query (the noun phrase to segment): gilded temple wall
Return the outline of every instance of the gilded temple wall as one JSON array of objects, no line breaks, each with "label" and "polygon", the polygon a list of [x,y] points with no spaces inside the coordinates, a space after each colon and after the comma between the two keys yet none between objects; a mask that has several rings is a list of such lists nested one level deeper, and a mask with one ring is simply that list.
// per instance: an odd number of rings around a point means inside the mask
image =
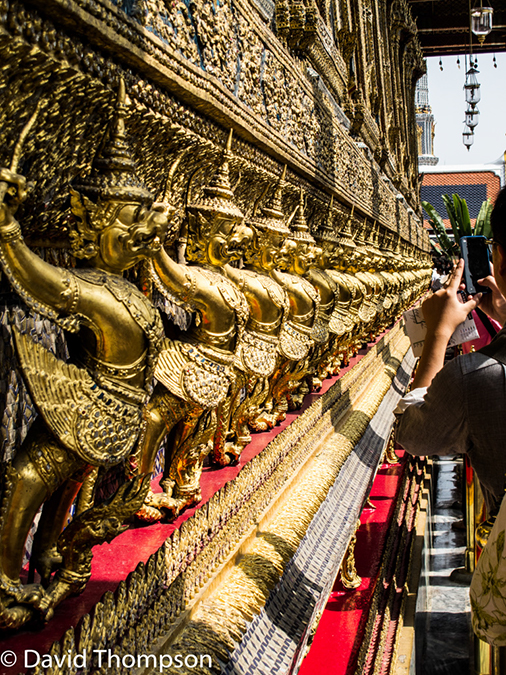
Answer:
[{"label": "gilded temple wall", "polygon": [[[157,200],[169,201],[175,208],[175,231],[188,228],[188,205],[201,199],[229,141],[227,174],[236,204],[248,220],[257,215],[283,179],[281,220],[304,218],[312,232],[329,232],[363,251],[353,263],[336,267],[345,274],[340,297],[352,319],[338,312],[331,363],[323,375],[339,371],[340,362],[389,326],[426,287],[428,238],[421,227],[418,188],[414,88],[425,68],[407,1],[332,0],[250,0],[163,2],[159,0],[51,0],[27,2],[0,0],[0,167],[8,167],[23,131],[36,110],[33,126],[24,138],[17,171],[34,184],[16,215],[26,242],[41,258],[66,270],[76,265],[68,242],[76,224],[69,209],[69,185],[81,182],[108,142],[107,129],[115,114],[118,85],[124,81],[127,98],[123,121],[138,175]],[[253,586],[244,601],[245,615],[257,613],[305,534],[305,529],[378,409],[409,346],[397,326],[347,376],[241,472],[235,483],[227,484],[142,566],[84,617],[76,634],[71,626],[54,653],[103,647],[130,652],[169,648],[178,631],[193,640],[203,625],[220,659],[244,633],[243,621],[226,606],[219,609],[231,620],[219,633],[212,593],[213,578],[225,562],[242,584],[242,574],[251,575]],[[2,337],[0,345],[2,460],[14,459],[37,414],[21,372],[13,337],[16,328],[64,362],[68,356],[63,330],[43,314],[28,310],[2,274]],[[255,580],[255,570],[244,570],[233,562],[239,546],[254,542],[257,516],[263,515],[290,543],[275,560],[269,580]],[[315,488],[310,501],[294,500],[293,533],[273,507],[297,470],[318,455],[321,438],[331,439],[328,463],[307,482]],[[186,333],[192,316],[187,306],[162,298],[143,266],[137,265],[126,274],[163,311],[168,337]],[[326,352],[315,345],[305,372],[318,379],[319,358]],[[125,476],[120,462],[107,473],[110,495]],[[290,366],[281,361],[276,375],[287,386],[299,360],[293,358]],[[197,622],[183,624],[196,596],[203,602]],[[7,593],[7,621],[14,621],[8,611],[28,605]],[[357,510],[367,486],[353,498]],[[5,237],[7,244],[19,236],[15,229]],[[175,259],[177,243],[170,242],[167,249]],[[310,236],[300,224],[299,239]],[[244,394],[250,383],[239,379]],[[319,299],[313,301],[315,322]]]},{"label": "gilded temple wall", "polygon": [[[335,194],[334,209],[338,228],[354,204],[357,223],[367,216],[427,251],[428,241],[420,229],[414,117],[414,86],[423,69],[421,54],[407,3],[341,2],[324,7],[285,2],[275,6],[239,1],[219,3],[92,2],[4,3],[2,13],[1,70],[3,98],[0,121],[6,137],[0,151],[3,164],[8,166],[15,141],[38,101],[42,100],[35,131],[26,141],[22,169],[38,186],[24,207],[23,227],[34,243],[65,245],[67,211],[63,208],[69,179],[90,165],[110,117],[119,75],[125,78],[131,107],[126,125],[135,138],[134,150],[140,175],[157,195],[161,195],[172,158],[183,153],[174,188],[176,206],[183,205],[189,180],[197,168],[209,167],[224,146],[228,127],[234,127],[232,178],[238,204],[248,216],[267,185],[280,175],[282,164],[289,163],[286,212],[292,211],[301,185],[307,195],[307,213],[313,228],[327,216],[329,196]],[[195,192],[204,178],[197,175],[191,185]]]},{"label": "gilded temple wall", "polygon": [[[288,216],[296,208],[301,186],[306,199],[306,216],[313,231],[330,217],[337,232],[351,216],[353,231],[376,219],[384,234],[392,231],[426,252],[430,244],[420,225],[414,111],[414,86],[424,68],[415,29],[406,0],[390,3],[342,1],[323,5],[282,2],[165,3],[147,2],[12,2],[4,0],[0,17],[0,127],[2,131],[0,165],[9,166],[18,136],[38,106],[36,125],[24,142],[19,171],[36,184],[18,213],[26,240],[52,262],[66,266],[72,264],[68,254],[69,209],[68,186],[71,179],[88,169],[102,141],[113,112],[118,78],[124,77],[130,102],[127,123],[139,175],[158,198],[163,198],[170,166],[175,157],[182,157],[169,194],[179,223],[184,220],[184,204],[196,196],[223,149],[229,128],[234,128],[230,177],[238,204],[247,217],[259,206],[287,163],[288,167],[283,209]],[[9,349],[2,364],[4,388],[3,456],[9,458],[33,417],[29,400],[24,400],[23,385],[12,375]],[[63,354],[66,349],[47,328],[35,331]]]}]

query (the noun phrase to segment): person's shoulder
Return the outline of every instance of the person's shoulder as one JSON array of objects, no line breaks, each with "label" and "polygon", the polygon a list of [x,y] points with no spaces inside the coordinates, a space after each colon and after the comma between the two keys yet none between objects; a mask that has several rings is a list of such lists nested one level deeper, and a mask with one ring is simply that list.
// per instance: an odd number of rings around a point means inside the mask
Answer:
[{"label": "person's shoulder", "polygon": [[451,363],[455,363],[455,367],[459,368],[463,376],[471,376],[475,375],[481,377],[481,375],[488,377],[494,374],[494,370],[499,376],[503,371],[503,366],[495,359],[480,352],[474,352],[457,357]]}]

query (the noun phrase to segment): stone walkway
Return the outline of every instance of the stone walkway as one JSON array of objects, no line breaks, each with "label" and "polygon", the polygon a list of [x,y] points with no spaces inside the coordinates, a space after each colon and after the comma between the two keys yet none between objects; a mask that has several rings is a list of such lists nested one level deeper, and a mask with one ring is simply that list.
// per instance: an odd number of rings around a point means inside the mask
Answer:
[{"label": "stone walkway", "polygon": [[461,585],[450,580],[450,575],[453,570],[464,566],[465,545],[465,529],[454,526],[462,519],[462,485],[463,459],[435,458],[431,510],[425,535],[424,559],[417,602],[416,623],[416,657],[412,662],[412,675],[467,675],[471,673],[472,659],[472,633],[470,621],[469,585]]}]

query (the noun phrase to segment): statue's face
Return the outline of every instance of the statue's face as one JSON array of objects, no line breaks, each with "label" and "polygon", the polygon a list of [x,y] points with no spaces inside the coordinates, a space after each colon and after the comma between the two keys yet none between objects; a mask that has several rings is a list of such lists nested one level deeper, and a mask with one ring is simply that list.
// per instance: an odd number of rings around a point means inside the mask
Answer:
[{"label": "statue's face", "polygon": [[380,252],[377,254],[376,267],[376,271],[380,271],[384,269],[385,265],[384,256]]},{"label": "statue's face", "polygon": [[277,264],[276,268],[282,270],[288,270],[291,268],[293,260],[297,246],[296,242],[291,239],[286,239],[278,253]]},{"label": "statue's face", "polygon": [[236,221],[229,234],[227,237],[224,250],[229,258],[229,260],[238,260],[243,256],[245,251],[253,239],[253,231],[245,223],[243,218],[238,221]]},{"label": "statue's face", "polygon": [[388,252],[385,259],[385,270],[389,272],[389,273],[393,273],[395,270],[395,266],[394,259],[390,252]]},{"label": "statue's face", "polygon": [[339,269],[343,270],[347,267],[349,259],[349,249],[341,245],[337,245],[335,250],[335,254],[331,261],[332,265],[335,269]]},{"label": "statue's face", "polygon": [[160,250],[171,219],[171,208],[166,204],[154,204],[151,209],[137,203],[123,205],[118,212],[115,220],[101,232],[99,243],[99,252],[95,260],[95,264],[108,271],[118,274],[125,270],[130,268],[140,261],[153,256]]},{"label": "statue's face", "polygon": [[207,254],[210,264],[218,266],[228,263],[233,260],[239,260],[243,255],[246,249],[253,237],[253,232],[244,222],[242,218],[239,218],[220,214],[214,216],[213,228],[209,240],[207,248]]},{"label": "statue's face", "polygon": [[379,260],[379,255],[372,250],[370,250],[369,253],[368,268],[367,266],[368,271],[374,272],[377,268],[377,267]]},{"label": "statue's face", "polygon": [[347,269],[354,268],[357,256],[356,249],[347,247],[344,247],[344,254],[340,260],[340,264],[342,269]]},{"label": "statue's face", "polygon": [[291,268],[294,273],[300,276],[304,275],[308,270],[314,261],[315,259],[315,255],[316,247],[305,242],[297,241],[291,257]]},{"label": "statue's face", "polygon": [[368,252],[366,253],[364,252],[359,261],[359,268],[362,270],[366,270],[370,267],[372,259],[370,253]]},{"label": "statue's face", "polygon": [[310,267],[318,266],[323,267],[324,265],[324,256],[325,258],[324,250],[321,246],[311,245],[310,247],[312,255],[312,259],[310,262]]},{"label": "statue's face", "polygon": [[327,242],[323,242],[322,248],[322,252],[319,258],[321,265],[322,269],[326,269],[331,268],[338,262],[339,254],[340,250],[342,255],[343,250],[334,243],[325,241]]},{"label": "statue's face", "polygon": [[261,266],[263,270],[270,271],[280,266],[279,262],[281,253],[283,249],[284,239],[282,235],[271,232],[264,237],[261,252]]}]

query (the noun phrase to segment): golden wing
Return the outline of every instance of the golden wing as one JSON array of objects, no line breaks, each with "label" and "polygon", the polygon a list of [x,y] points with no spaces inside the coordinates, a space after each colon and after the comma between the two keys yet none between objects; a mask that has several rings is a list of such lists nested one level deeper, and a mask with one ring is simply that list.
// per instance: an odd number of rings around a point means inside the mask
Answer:
[{"label": "golden wing", "polygon": [[165,338],[162,342],[162,347],[157,359],[154,375],[157,380],[166,387],[169,391],[183,400],[187,400],[188,398],[183,390],[181,376],[189,362],[188,357],[181,350],[181,343]]},{"label": "golden wing", "polygon": [[205,409],[215,407],[225,398],[231,381],[232,375],[230,368],[214,362],[199,351],[196,346],[165,338],[162,344],[162,349],[159,354],[154,373],[155,378],[172,393],[183,400],[193,402]]},{"label": "golden wing", "polygon": [[34,342],[30,337],[14,329],[15,340],[23,375],[35,405],[47,425],[60,442],[89,464],[110,466],[118,463],[131,453],[138,436],[142,415],[141,408],[119,399],[98,385],[85,369],[61,361],[39,344]]}]

